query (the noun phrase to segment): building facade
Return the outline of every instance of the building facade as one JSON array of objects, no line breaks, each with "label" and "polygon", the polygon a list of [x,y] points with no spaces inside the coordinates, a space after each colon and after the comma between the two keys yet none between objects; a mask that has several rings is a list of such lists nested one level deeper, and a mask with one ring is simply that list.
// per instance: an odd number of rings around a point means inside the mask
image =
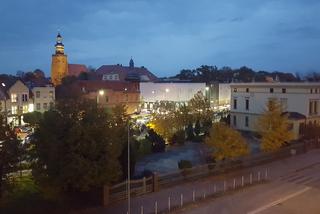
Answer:
[{"label": "building facade", "polygon": [[117,105],[122,105],[126,106],[128,114],[132,114],[139,111],[140,101],[140,96],[139,84],[134,82],[125,82],[103,81],[95,81],[91,80],[89,81],[78,81],[75,83],[78,87],[84,97],[91,99],[96,100],[98,104],[104,107],[111,108]]},{"label": "building facade", "polygon": [[320,94],[320,83],[286,83],[275,82],[271,83],[237,83],[231,84],[231,109],[230,114],[231,124],[234,128],[246,131],[257,131],[257,122],[262,113],[266,110],[266,106],[269,100],[273,99],[278,101],[281,104],[283,112],[288,115],[290,123],[290,128],[293,132],[296,139],[300,137],[302,128],[305,124],[316,123],[320,122],[319,106]]},{"label": "building facade", "polygon": [[37,111],[42,113],[50,109],[51,108],[53,108],[55,101],[55,89],[54,87],[50,85],[40,87],[38,86],[32,88],[33,99],[34,107],[34,111]]},{"label": "building facade", "polygon": [[210,106],[214,108],[215,110],[228,109],[230,108],[230,103],[231,91],[230,84],[228,83],[219,83],[213,82],[215,83],[208,83],[206,89],[206,94],[210,102]]},{"label": "building facade", "polygon": [[188,101],[193,98],[196,93],[202,92],[204,96],[206,92],[206,83],[178,82],[140,82],[140,95],[142,104],[142,108],[147,109],[152,109],[155,103],[164,101],[167,102],[173,102],[177,104],[177,105],[182,104],[187,104]]}]

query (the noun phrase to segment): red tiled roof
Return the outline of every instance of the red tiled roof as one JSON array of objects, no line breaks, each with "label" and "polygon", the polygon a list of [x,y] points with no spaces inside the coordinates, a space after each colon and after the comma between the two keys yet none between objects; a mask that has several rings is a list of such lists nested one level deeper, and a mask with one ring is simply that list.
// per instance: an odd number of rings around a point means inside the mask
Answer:
[{"label": "red tiled roof", "polygon": [[[139,77],[140,79],[140,81],[156,81],[157,79],[158,78],[147,69],[148,68],[142,67],[133,67],[118,65],[104,65],[102,66],[96,70],[96,72],[100,77],[101,80],[104,73],[105,74],[119,74],[119,77],[120,81],[125,81],[127,77],[131,75],[135,75]],[[150,80],[148,80],[143,78],[146,77]]]},{"label": "red tiled roof", "polygon": [[132,93],[138,93],[139,91],[139,84],[137,83],[127,82],[115,81],[111,81],[93,80],[79,80],[75,82],[80,88],[84,88],[87,92],[92,91],[97,91],[101,89],[110,89],[116,91],[121,91],[125,92],[126,91]]},{"label": "red tiled roof", "polygon": [[68,64],[68,75],[71,76],[76,76],[76,77],[80,75],[83,72],[87,72],[87,67],[85,65],[81,64]]}]

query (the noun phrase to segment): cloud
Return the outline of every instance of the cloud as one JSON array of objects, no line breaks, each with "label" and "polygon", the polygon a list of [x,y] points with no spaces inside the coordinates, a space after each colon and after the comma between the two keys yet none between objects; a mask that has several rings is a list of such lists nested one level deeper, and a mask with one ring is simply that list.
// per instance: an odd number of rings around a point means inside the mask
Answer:
[{"label": "cloud", "polygon": [[150,0],[129,1],[119,0],[101,1],[103,0],[38,1],[34,0],[22,1],[13,0],[5,2],[0,9],[3,18],[0,21],[0,44],[2,48],[0,55],[3,60],[0,65],[0,71],[13,72],[19,70],[41,68],[49,74],[55,36],[57,29],[61,28],[69,61],[73,63],[81,63],[98,67],[103,64],[127,64],[132,55],[137,65],[144,65],[160,76],[173,75],[183,68],[192,68],[205,64],[215,64],[219,66],[229,65],[235,67],[245,65],[258,69],[268,70],[305,71],[309,69],[319,69],[320,63],[314,55],[318,55],[320,30],[318,26],[320,19],[318,12],[320,8],[320,3],[315,0],[306,1],[300,0],[273,0],[269,1],[249,0],[212,1],[208,0],[195,1],[187,0],[164,0],[160,1]]}]

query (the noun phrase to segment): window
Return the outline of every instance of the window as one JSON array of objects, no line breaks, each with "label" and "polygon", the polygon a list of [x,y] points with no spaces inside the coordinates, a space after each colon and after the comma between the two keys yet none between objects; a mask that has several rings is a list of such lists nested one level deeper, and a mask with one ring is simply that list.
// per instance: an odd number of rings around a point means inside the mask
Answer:
[{"label": "window", "polygon": [[41,107],[40,103],[36,103],[36,110],[40,110],[41,108]]},{"label": "window", "polygon": [[17,106],[12,106],[11,108],[12,114],[17,114],[17,110],[18,110]]},{"label": "window", "polygon": [[274,89],[272,88],[270,88],[270,93],[273,93],[274,91]]},{"label": "window", "polygon": [[313,93],[313,89],[310,89],[310,93],[312,94]]},{"label": "window", "polygon": [[27,102],[28,100],[28,94],[24,94],[26,93],[22,94],[22,102]]},{"label": "window", "polygon": [[48,109],[48,104],[47,103],[43,103],[43,109],[46,109],[44,110]]},{"label": "window", "polygon": [[36,91],[36,98],[40,98],[40,91]]},{"label": "window", "polygon": [[313,101],[309,101],[309,115],[313,114]]},{"label": "window", "polygon": [[237,120],[235,119],[237,119],[235,115],[233,117],[233,124],[236,128],[237,123]]},{"label": "window", "polygon": [[249,110],[249,99],[246,99],[245,102],[245,106],[246,110]]},{"label": "window", "polygon": [[316,95],[318,93],[318,89],[316,87],[315,91]]},{"label": "window", "polygon": [[109,101],[108,96],[106,96],[105,99],[108,104]]},{"label": "window", "polygon": [[304,131],[305,125],[304,123],[299,123],[299,135],[302,135]]},{"label": "window", "polygon": [[17,94],[11,94],[11,102],[17,102],[18,101],[18,97]]},{"label": "window", "polygon": [[247,116],[245,116],[245,127],[249,127],[249,117]]},{"label": "window", "polygon": [[28,113],[28,105],[24,105],[23,108],[23,113]]},{"label": "window", "polygon": [[286,93],[286,88],[282,88],[282,93]]},{"label": "window", "polygon": [[49,98],[53,99],[54,98],[53,91],[49,91]]},{"label": "window", "polygon": [[233,92],[237,92],[237,88],[234,88]]},{"label": "window", "polygon": [[246,92],[248,93],[249,92],[249,88],[246,88]]},{"label": "window", "polygon": [[237,109],[237,99],[234,99],[233,104],[233,108],[236,109]]},{"label": "window", "polygon": [[313,112],[314,114],[318,114],[318,102],[316,99],[314,102],[314,111]]},{"label": "window", "polygon": [[52,102],[49,103],[49,107],[51,110],[54,106],[54,103]]}]

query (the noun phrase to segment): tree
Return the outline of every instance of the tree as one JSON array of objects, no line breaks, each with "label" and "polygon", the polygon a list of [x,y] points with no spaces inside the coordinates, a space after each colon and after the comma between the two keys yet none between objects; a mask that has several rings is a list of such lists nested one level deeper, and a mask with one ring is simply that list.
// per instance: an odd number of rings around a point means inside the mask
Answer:
[{"label": "tree", "polygon": [[261,141],[261,149],[266,152],[272,152],[277,150],[285,145],[285,144],[290,142],[293,138],[293,134],[288,128],[288,119],[286,115],[282,114],[282,108],[279,102],[273,99],[267,103],[267,108],[261,116],[258,121],[258,131],[262,138]]},{"label": "tree", "polygon": [[186,130],[187,140],[193,140],[194,139],[194,135],[193,124],[191,123],[189,123]]},{"label": "tree", "polygon": [[199,136],[201,129],[200,121],[198,119],[195,124],[194,133],[197,135],[195,136]]},{"label": "tree", "polygon": [[118,158],[122,152],[122,147],[112,135],[113,131],[109,124],[111,119],[104,109],[98,106],[94,101],[88,100],[66,100],[62,102],[57,102],[56,109],[45,112],[34,134],[34,139],[32,140],[34,157],[33,174],[36,180],[43,189],[51,188],[59,192],[74,192],[88,191],[104,185],[118,180],[121,174],[121,170]]},{"label": "tree", "polygon": [[249,148],[245,140],[238,131],[235,130],[222,123],[214,123],[211,129],[210,128],[209,136],[205,138],[205,143],[209,146],[213,148],[213,158],[216,160],[233,159],[249,154]]},{"label": "tree", "polygon": [[199,93],[195,94],[193,98],[189,101],[190,111],[194,116],[195,121],[196,120],[198,120],[202,123],[207,120],[212,119],[212,111],[210,108],[210,103],[208,99],[201,93],[203,92],[197,92]]},{"label": "tree", "polygon": [[170,143],[174,144],[178,144],[180,145],[184,144],[185,140],[186,140],[185,135],[185,131],[183,130],[179,130],[175,133],[174,133],[170,140]]},{"label": "tree", "polygon": [[27,123],[34,127],[39,124],[39,123],[42,118],[42,113],[36,111],[34,112],[25,113],[23,116],[23,119],[24,123]]},{"label": "tree", "polygon": [[2,195],[3,189],[3,182],[7,180],[7,177],[8,173],[14,172],[17,170],[17,166],[19,162],[19,158],[21,153],[21,149],[19,141],[15,133],[8,124],[5,123],[4,116],[0,114],[0,200]]},{"label": "tree", "polygon": [[152,151],[155,152],[164,152],[165,150],[165,140],[158,134],[152,129],[149,129],[148,132],[148,134],[146,138],[147,139],[152,143]]}]

